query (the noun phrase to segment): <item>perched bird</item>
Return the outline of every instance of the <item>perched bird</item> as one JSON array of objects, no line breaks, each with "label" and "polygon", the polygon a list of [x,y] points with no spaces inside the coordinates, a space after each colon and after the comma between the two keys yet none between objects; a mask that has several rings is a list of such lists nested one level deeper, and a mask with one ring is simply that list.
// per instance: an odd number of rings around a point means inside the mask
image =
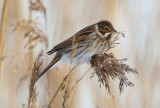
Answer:
[{"label": "perched bird", "polygon": [[111,23],[111,22],[104,20],[86,27],[78,32],[76,34],[60,43],[52,48],[47,54],[50,55],[56,52],[56,54],[54,58],[50,63],[40,74],[38,79],[45,73],[54,65],[58,63],[64,62],[66,61],[72,63],[76,65],[89,62],[91,59],[91,58],[93,55],[105,52],[110,49],[110,45],[109,45],[114,39],[115,38],[113,34],[114,34],[118,31],[116,31]]}]

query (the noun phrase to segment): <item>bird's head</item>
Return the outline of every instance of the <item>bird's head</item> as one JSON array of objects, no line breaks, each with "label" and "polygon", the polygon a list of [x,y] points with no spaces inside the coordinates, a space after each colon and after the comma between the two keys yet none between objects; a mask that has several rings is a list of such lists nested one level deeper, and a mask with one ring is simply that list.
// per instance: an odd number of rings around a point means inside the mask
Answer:
[{"label": "bird's head", "polygon": [[107,40],[111,38],[111,36],[117,32],[114,28],[111,22],[107,21],[108,20],[104,20],[102,21],[101,21],[97,23],[98,27],[98,31],[103,35],[104,35]]}]

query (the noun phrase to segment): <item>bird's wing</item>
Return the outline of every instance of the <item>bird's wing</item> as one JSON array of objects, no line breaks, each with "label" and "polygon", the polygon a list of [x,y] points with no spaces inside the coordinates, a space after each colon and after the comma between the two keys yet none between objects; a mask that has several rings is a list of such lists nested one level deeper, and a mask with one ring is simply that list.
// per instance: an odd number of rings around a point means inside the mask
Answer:
[{"label": "bird's wing", "polygon": [[94,33],[95,27],[94,29],[94,25],[91,25],[83,29],[78,32],[73,36],[67,39],[55,46],[49,51],[46,53],[49,55],[53,54],[55,52],[65,48],[71,47],[73,43],[73,40],[75,42],[79,42],[84,40],[88,37],[86,36],[92,33],[93,31]]}]

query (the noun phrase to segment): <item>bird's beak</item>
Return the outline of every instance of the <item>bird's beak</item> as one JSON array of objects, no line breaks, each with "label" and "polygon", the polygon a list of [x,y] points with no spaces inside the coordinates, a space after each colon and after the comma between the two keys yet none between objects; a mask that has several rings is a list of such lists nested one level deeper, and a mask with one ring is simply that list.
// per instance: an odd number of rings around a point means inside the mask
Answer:
[{"label": "bird's beak", "polygon": [[116,32],[117,32],[114,28],[112,31],[113,33]]}]

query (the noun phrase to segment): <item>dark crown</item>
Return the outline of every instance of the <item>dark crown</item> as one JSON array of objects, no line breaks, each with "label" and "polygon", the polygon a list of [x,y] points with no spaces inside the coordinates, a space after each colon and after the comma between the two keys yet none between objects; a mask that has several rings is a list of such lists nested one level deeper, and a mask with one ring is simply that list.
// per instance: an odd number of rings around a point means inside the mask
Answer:
[{"label": "dark crown", "polygon": [[103,27],[108,26],[113,28],[113,27],[112,23],[106,20],[101,20],[103,21],[98,22],[98,26]]}]

